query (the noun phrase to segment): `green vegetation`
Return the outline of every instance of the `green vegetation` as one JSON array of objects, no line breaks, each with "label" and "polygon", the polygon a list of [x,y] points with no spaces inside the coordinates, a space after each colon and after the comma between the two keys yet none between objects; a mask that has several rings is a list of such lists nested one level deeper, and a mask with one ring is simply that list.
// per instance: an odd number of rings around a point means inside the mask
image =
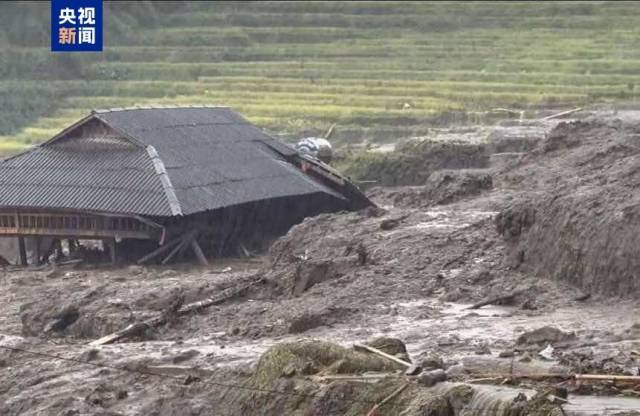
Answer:
[{"label": "green vegetation", "polygon": [[482,121],[485,113],[498,106],[527,110],[545,107],[562,107],[592,103],[636,100],[640,83],[640,8],[632,2],[593,3],[589,2],[427,2],[139,2],[105,2],[105,51],[98,54],[54,54],[49,51],[49,7],[48,3],[2,2],[0,8],[0,150],[44,140],[92,108],[158,104],[217,104],[231,106],[264,128],[290,138],[323,132],[336,122],[334,141],[387,140],[424,133],[430,126],[465,120]]}]

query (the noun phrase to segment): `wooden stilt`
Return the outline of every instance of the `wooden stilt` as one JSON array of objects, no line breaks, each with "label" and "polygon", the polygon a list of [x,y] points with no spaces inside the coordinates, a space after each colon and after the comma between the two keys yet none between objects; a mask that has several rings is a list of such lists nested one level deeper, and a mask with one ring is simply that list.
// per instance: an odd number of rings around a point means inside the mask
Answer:
[{"label": "wooden stilt", "polygon": [[183,238],[181,242],[164,258],[161,263],[162,265],[166,265],[176,254],[184,248],[188,241],[188,238]]},{"label": "wooden stilt", "polygon": [[197,239],[193,238],[191,241],[191,246],[197,258],[201,265],[206,266],[210,265],[209,264],[198,242],[197,243]]},{"label": "wooden stilt", "polygon": [[161,246],[150,253],[144,256],[137,261],[137,264],[143,264],[167,251],[172,247],[182,241],[182,238],[176,238],[172,240]]},{"label": "wooden stilt", "polygon": [[19,235],[18,239],[20,262],[21,266],[27,266],[28,264],[26,250],[25,242],[24,237],[20,236]]},{"label": "wooden stilt", "polygon": [[40,265],[41,263],[41,244],[42,240],[40,236],[36,236],[35,239],[35,265]]},{"label": "wooden stilt", "polygon": [[109,242],[110,248],[111,262],[113,265],[117,264],[116,242],[115,240],[116,239],[110,239]]}]

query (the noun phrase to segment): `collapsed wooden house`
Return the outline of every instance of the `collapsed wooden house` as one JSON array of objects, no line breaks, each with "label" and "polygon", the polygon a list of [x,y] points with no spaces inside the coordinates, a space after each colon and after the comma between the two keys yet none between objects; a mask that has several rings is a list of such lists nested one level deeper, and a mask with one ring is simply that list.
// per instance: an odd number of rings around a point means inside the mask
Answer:
[{"label": "collapsed wooden house", "polygon": [[306,217],[325,212],[362,209],[372,203],[347,179],[326,165],[272,138],[228,108],[203,106],[199,107],[160,107],[115,109],[95,111],[44,143],[0,163],[0,237],[18,237],[21,263],[27,264],[26,238],[36,263],[50,254],[51,244],[42,242],[69,240],[74,248],[80,240],[98,240],[104,243],[112,260],[136,261],[159,260],[167,262],[177,255],[196,255],[202,263],[206,261],[204,255],[219,256],[258,246],[283,233]]}]

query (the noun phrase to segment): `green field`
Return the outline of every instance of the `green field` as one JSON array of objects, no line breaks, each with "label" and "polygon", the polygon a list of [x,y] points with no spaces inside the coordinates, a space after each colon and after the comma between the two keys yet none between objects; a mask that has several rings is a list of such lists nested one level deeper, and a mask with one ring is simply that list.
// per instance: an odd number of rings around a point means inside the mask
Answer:
[{"label": "green field", "polygon": [[479,3],[319,2],[271,2],[249,3],[220,2],[158,3],[151,2],[105,3],[105,51],[98,54],[52,54],[49,50],[49,7],[48,3],[2,2],[0,10],[0,151],[10,151],[44,140],[93,108],[159,104],[215,104],[231,106],[268,131],[292,138],[322,132],[337,122],[334,141],[383,141],[423,134],[432,126],[464,121],[486,121],[488,112],[497,107],[530,110],[620,101],[635,101],[640,91],[640,2],[513,2]]}]

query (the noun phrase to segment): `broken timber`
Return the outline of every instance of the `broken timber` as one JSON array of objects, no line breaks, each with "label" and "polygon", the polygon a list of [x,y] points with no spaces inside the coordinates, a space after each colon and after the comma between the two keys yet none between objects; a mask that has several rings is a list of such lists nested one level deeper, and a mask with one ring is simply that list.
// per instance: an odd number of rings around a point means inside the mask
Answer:
[{"label": "broken timber", "polygon": [[144,264],[162,255],[173,247],[173,248],[166,257],[162,260],[161,264],[166,265],[176,254],[184,252],[187,247],[191,247],[196,257],[201,265],[205,266],[209,264],[200,246],[197,241],[198,231],[196,230],[192,230],[170,241],[141,258],[137,262],[138,265]]},{"label": "broken timber", "polygon": [[381,401],[380,402],[375,404],[367,414],[367,416],[374,416],[377,414],[377,410],[385,404],[387,403],[404,391],[409,385],[409,383],[406,383],[401,386],[395,390]]},{"label": "broken timber", "polygon": [[[98,346],[112,343],[127,337],[135,336],[141,333],[146,329],[156,327],[165,324],[167,320],[167,316],[163,314],[145,321],[131,324],[123,329],[93,341],[88,344],[91,346]],[[233,287],[224,290],[217,296],[183,306],[175,313],[179,316],[188,314],[223,302],[241,294],[252,286],[262,282],[262,277],[251,281],[239,287]]]},{"label": "broken timber", "polygon": [[640,384],[640,376],[615,375],[601,374],[562,374],[548,373],[526,374],[508,374],[483,374],[479,376],[480,378],[469,380],[468,383],[480,382],[505,379],[509,380],[524,379],[543,381],[557,379],[583,381],[608,381],[624,383]]},{"label": "broken timber", "polygon": [[529,288],[524,289],[516,290],[508,294],[489,298],[475,304],[469,307],[468,309],[478,309],[484,306],[505,302],[512,302],[516,296],[521,295],[526,292]]},{"label": "broken timber", "polygon": [[367,345],[361,344],[354,344],[354,349],[359,350],[364,350],[378,355],[387,359],[395,362],[407,368],[404,375],[415,375],[421,372],[421,367],[417,365],[410,363],[392,355],[373,347]]}]

